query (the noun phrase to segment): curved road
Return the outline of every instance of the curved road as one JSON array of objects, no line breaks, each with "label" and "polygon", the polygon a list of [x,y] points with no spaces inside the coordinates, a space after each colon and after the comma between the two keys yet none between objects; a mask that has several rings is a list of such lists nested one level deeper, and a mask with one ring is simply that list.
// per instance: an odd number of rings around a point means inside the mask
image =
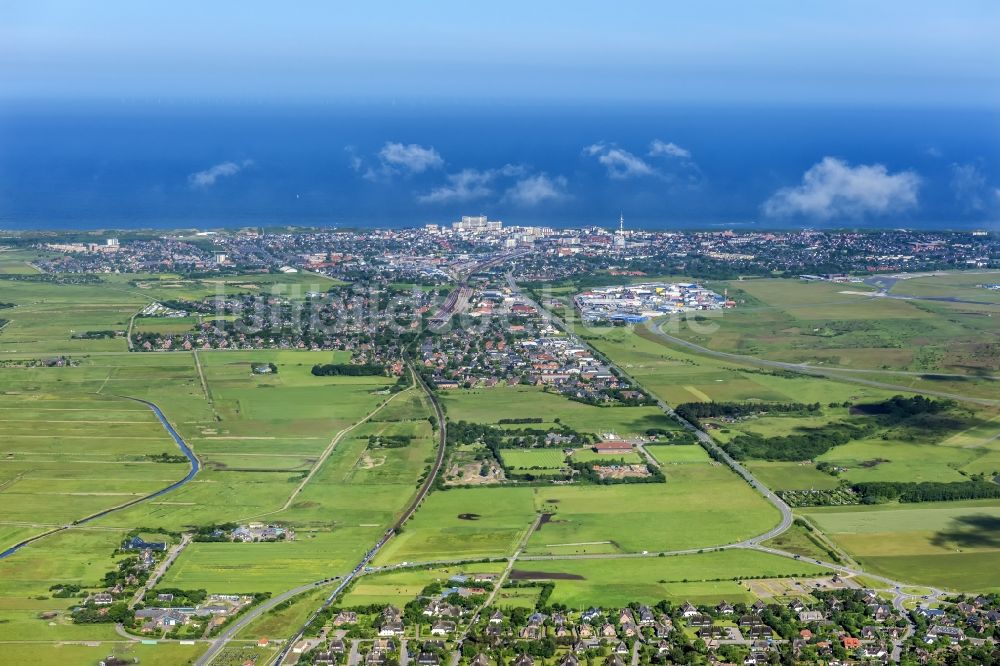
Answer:
[{"label": "curved road", "polygon": [[184,478],[152,493],[105,510],[95,513],[73,522],[34,536],[24,540],[0,552],[0,560],[10,556],[25,546],[53,534],[81,525],[88,523],[96,519],[149,500],[174,490],[190,482],[200,470],[200,462],[194,453],[169,422],[159,407],[151,401],[128,396],[117,396],[144,404],[152,410],[164,428],[175,442],[191,464],[191,468]]},{"label": "curved road", "polygon": [[[696,436],[700,443],[716,458],[726,464],[766,498],[781,514],[781,520],[779,524],[767,532],[730,547],[741,545],[747,546],[756,544],[779,535],[791,527],[793,519],[790,507],[748,470],[732,458],[715,443],[709,435],[678,415],[666,402],[657,397],[653,396],[659,408],[665,413],[675,419]],[[608,358],[574,333],[563,320],[528,297],[521,291],[511,273],[507,273],[508,287],[522,299],[534,307],[544,319],[560,328],[573,338],[576,343],[585,347],[600,358]],[[607,363],[637,387],[642,385],[616,364],[607,359]]]}]

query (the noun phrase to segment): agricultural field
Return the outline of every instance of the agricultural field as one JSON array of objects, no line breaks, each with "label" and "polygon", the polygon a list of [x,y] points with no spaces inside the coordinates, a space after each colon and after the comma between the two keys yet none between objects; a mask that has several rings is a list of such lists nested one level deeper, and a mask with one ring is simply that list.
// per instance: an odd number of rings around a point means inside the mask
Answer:
[{"label": "agricultural field", "polygon": [[[298,536],[293,542],[268,544],[192,543],[184,550],[160,584],[222,592],[275,592],[347,571],[398,516],[433,455],[436,438],[427,419],[431,406],[414,389],[392,396],[386,390],[394,381],[383,377],[313,377],[312,364],[347,361],[347,353],[282,351],[128,354],[124,338],[72,339],[74,330],[126,329],[130,317],[148,302],[147,290],[162,298],[172,287],[162,284],[136,286],[120,275],[97,284],[57,285],[45,282],[5,282],[5,297],[18,305],[4,311],[10,322],[0,337],[0,464],[0,493],[6,509],[0,527],[1,547],[146,495],[183,478],[190,466],[187,462],[158,462],[152,457],[180,455],[177,447],[150,409],[127,396],[154,401],[197,455],[202,466],[194,481],[169,493],[41,539],[0,562],[0,634],[37,623],[37,635],[52,635],[55,639],[113,639],[109,626],[76,626],[58,618],[46,624],[36,619],[38,612],[64,613],[74,599],[48,599],[49,586],[59,583],[95,586],[114,565],[111,555],[127,531],[139,525],[176,530],[231,521],[266,520],[292,525]],[[369,436],[407,435],[407,447],[369,449]],[[61,354],[71,359],[60,367],[46,367],[36,361]],[[277,374],[253,375],[253,363],[275,363]],[[185,285],[187,296],[214,293],[204,285]],[[296,492],[308,471],[323,461],[310,483]],[[249,280],[268,289],[280,276]],[[351,427],[385,402],[372,422]],[[241,284],[223,285],[228,290],[244,289]],[[143,657],[143,663],[158,663],[155,657]]]},{"label": "agricultural field", "polygon": [[529,425],[533,428],[553,427],[555,420],[581,432],[598,433],[614,433],[622,437],[643,433],[649,428],[678,429],[678,425],[655,407],[600,407],[572,401],[558,394],[546,392],[536,387],[517,386],[482,389],[448,391],[442,394],[442,402],[451,421],[467,421],[486,424],[497,424],[500,419],[525,418],[542,418],[544,423]]},{"label": "agricultural field", "polygon": [[535,510],[551,515],[530,538],[525,553],[533,555],[587,552],[587,545],[608,544],[610,552],[631,553],[666,551],[717,546],[739,541],[766,531],[779,521],[778,511],[739,479],[727,467],[707,462],[668,466],[666,484],[629,484],[605,486],[571,486],[534,488]]},{"label": "agricultural field", "polygon": [[996,538],[1000,530],[1000,503],[994,499],[956,502],[936,502],[848,507],[828,507],[800,510],[803,514],[869,571],[907,582],[937,586],[953,590],[981,592],[1000,591],[1000,541]]},{"label": "agricultural field", "polygon": [[801,576],[812,577],[824,574],[825,570],[813,564],[754,551],[740,550],[725,550],[678,556],[617,559],[519,561],[511,578],[523,580],[550,580],[556,584],[551,600],[576,609],[605,605],[609,606],[624,605],[630,602],[652,603],[666,598],[680,604],[685,601],[709,604],[725,600],[731,603],[753,601],[746,584],[737,580],[744,577],[780,577]]},{"label": "agricultural field", "polygon": [[7,248],[3,248],[0,252],[0,275],[29,275],[38,274],[40,271],[29,263],[40,257],[43,253],[33,250],[26,250]]},{"label": "agricultural field", "polygon": [[143,645],[135,643],[122,644],[119,636],[117,641],[89,644],[68,644],[8,643],[3,646],[4,658],[11,663],[32,663],[46,666],[57,664],[61,666],[92,666],[108,656],[114,656],[121,659],[136,659],[145,666],[173,666],[191,663],[206,650],[208,644],[184,645],[177,643],[159,643],[155,645]]},{"label": "agricultural field", "polygon": [[651,392],[671,404],[704,401],[743,401],[747,400],[813,403],[843,402],[847,400],[866,402],[886,399],[899,392],[829,380],[821,377],[798,376],[754,368],[691,353],[669,346],[644,326],[633,327],[593,328],[584,331],[584,338],[600,351],[606,354]]},{"label": "agricultural field", "polygon": [[483,557],[499,557],[510,555],[536,518],[533,488],[492,488],[460,488],[434,492],[424,502],[412,519],[405,525],[404,530],[383,549],[376,560],[376,564],[386,564]]},{"label": "agricultural field", "polygon": [[357,580],[343,596],[340,605],[345,606],[360,606],[376,604],[393,604],[400,608],[420,594],[424,587],[433,582],[446,583],[450,577],[458,575],[483,574],[499,574],[506,566],[504,562],[482,562],[482,563],[450,565],[438,568],[422,569],[410,569],[380,573],[368,574]]},{"label": "agricultural field", "polygon": [[662,465],[670,465],[700,463],[708,463],[710,459],[705,449],[698,445],[669,445],[653,444],[644,446],[646,451],[652,455],[654,459]]},{"label": "agricultural field", "polygon": [[789,490],[827,490],[837,488],[840,482],[838,478],[829,474],[817,470],[813,464],[805,462],[786,462],[752,461],[746,464],[752,473],[774,491]]}]

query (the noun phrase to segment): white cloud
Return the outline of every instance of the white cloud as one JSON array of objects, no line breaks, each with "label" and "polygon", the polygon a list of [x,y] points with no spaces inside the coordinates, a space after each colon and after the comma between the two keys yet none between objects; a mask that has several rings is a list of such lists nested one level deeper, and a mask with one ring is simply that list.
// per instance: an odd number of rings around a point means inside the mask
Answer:
[{"label": "white cloud", "polygon": [[566,178],[561,176],[551,178],[545,172],[519,180],[505,192],[504,200],[521,206],[533,206],[548,201],[558,200],[564,198],[567,185]]},{"label": "white cloud", "polygon": [[664,142],[658,139],[655,139],[651,142],[648,155],[653,156],[661,156],[685,159],[690,159],[691,155],[690,151],[672,142]]},{"label": "white cloud", "polygon": [[188,176],[189,186],[196,188],[207,188],[212,186],[221,178],[234,176],[247,167],[253,164],[252,160],[248,159],[238,163],[230,161],[225,162],[214,165],[204,170],[192,173]]},{"label": "white cloud", "polygon": [[398,175],[412,175],[443,167],[444,161],[442,157],[433,147],[387,141],[375,156],[373,165],[357,154],[353,146],[345,147],[351,169],[361,174],[363,178],[374,181],[388,180]]},{"label": "white cloud", "polygon": [[657,175],[657,171],[649,164],[641,158],[629,151],[602,143],[597,143],[586,147],[583,151],[585,155],[596,157],[599,163],[605,167],[610,178],[620,180],[636,177],[653,176]]},{"label": "white cloud", "polygon": [[881,215],[915,208],[918,204],[918,191],[922,180],[914,171],[889,172],[885,166],[880,164],[852,166],[840,159],[827,156],[804,173],[801,185],[779,189],[762,205],[765,215],[777,217],[789,217],[802,216],[823,219],[862,217],[868,214]]},{"label": "white cloud", "polygon": [[988,195],[990,189],[987,185],[985,176],[975,164],[960,164],[954,163],[951,165],[952,177],[950,183],[951,189],[957,201],[962,204],[966,212],[981,211],[986,208]]},{"label": "white cloud", "polygon": [[481,171],[474,169],[465,169],[457,173],[446,175],[446,184],[433,189],[428,193],[418,196],[418,201],[422,203],[442,203],[454,201],[468,201],[489,196],[493,191],[491,185],[498,172],[494,170]]},{"label": "white cloud", "polygon": [[444,161],[439,153],[432,147],[424,147],[417,144],[407,144],[387,142],[379,152],[379,156],[383,164],[390,165],[414,173],[421,173],[425,171],[443,166]]}]

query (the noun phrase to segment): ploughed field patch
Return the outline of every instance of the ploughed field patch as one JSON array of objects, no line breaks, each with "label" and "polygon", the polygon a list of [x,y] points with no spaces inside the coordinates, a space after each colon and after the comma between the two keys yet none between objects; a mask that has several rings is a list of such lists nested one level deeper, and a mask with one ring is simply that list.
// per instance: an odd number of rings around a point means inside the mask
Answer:
[{"label": "ploughed field patch", "polygon": [[585,580],[584,576],[578,574],[562,572],[555,572],[525,571],[513,569],[508,577],[512,580]]}]

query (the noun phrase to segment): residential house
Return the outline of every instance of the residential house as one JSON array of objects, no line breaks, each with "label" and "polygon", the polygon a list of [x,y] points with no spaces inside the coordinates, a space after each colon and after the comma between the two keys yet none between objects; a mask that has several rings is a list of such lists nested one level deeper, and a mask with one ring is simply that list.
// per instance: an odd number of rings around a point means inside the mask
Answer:
[{"label": "residential house", "polygon": [[932,626],[927,630],[925,641],[929,644],[935,642],[939,639],[944,638],[948,639],[952,644],[956,644],[965,638],[964,633],[960,628],[938,624]]},{"label": "residential house", "polygon": [[822,621],[825,617],[822,611],[814,610],[805,610],[798,613],[799,621],[803,623],[818,622]]},{"label": "residential house", "polygon": [[695,615],[687,616],[686,621],[689,627],[704,627],[711,626],[713,622],[711,617],[700,613]]},{"label": "residential house", "polygon": [[432,625],[431,634],[438,636],[446,635],[454,632],[456,628],[455,622],[447,620],[441,620]]},{"label": "residential house", "polygon": [[334,617],[333,626],[338,627],[347,624],[357,624],[357,613],[352,611],[341,611]]},{"label": "residential house", "polygon": [[534,659],[530,656],[526,654],[522,653],[514,660],[511,666],[534,666]]}]

